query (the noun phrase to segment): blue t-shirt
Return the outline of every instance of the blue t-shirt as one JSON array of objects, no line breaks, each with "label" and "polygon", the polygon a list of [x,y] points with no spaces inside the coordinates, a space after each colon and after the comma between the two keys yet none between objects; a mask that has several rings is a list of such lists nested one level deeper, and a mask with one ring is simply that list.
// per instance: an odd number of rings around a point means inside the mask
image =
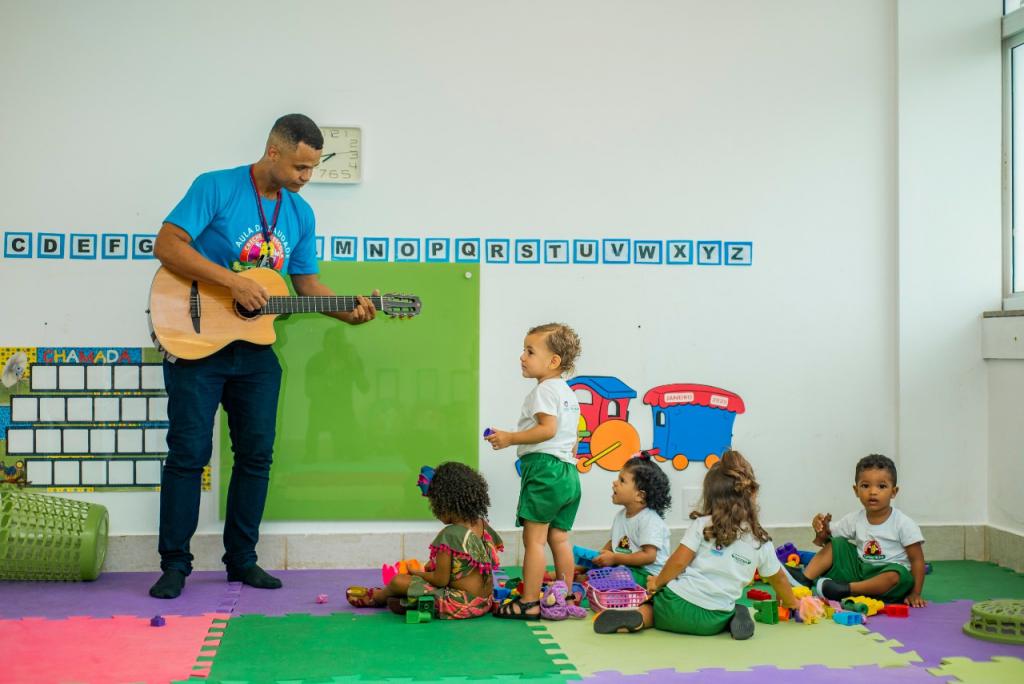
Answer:
[{"label": "blue t-shirt", "polygon": [[[205,173],[196,178],[184,197],[164,220],[181,228],[189,234],[197,251],[212,262],[238,271],[259,265],[264,252],[264,242],[255,195],[249,176],[249,165]],[[263,265],[284,273],[301,275],[318,273],[314,214],[309,205],[295,193],[281,188],[281,207],[276,228],[271,237],[270,255]],[[264,214],[268,223],[272,221],[276,202],[261,198]]]}]

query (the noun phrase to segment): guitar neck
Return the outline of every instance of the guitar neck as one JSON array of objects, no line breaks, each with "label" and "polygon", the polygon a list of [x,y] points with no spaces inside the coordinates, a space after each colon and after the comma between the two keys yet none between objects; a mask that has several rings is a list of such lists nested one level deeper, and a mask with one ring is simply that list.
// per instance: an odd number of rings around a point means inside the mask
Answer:
[{"label": "guitar neck", "polygon": [[[355,309],[359,304],[357,296],[335,296],[271,296],[265,306],[258,312],[262,314],[322,313],[341,312],[349,312]],[[366,298],[380,311],[384,310],[382,296],[367,296]]]}]

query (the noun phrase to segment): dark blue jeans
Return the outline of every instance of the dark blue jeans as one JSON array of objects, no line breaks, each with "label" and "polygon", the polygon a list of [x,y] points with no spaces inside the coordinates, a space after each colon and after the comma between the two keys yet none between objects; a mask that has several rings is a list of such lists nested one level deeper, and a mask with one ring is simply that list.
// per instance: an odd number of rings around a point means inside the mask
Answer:
[{"label": "dark blue jeans", "polygon": [[168,453],[162,475],[160,498],[159,550],[162,570],[177,569],[189,575],[192,568],[190,541],[198,526],[202,470],[211,459],[214,418],[220,403],[225,407],[234,456],[234,463],[228,490],[224,529],[225,553],[222,560],[229,569],[244,569],[256,563],[256,546],[267,493],[272,456],[281,371],[276,355],[270,347],[237,341],[204,360],[164,362],[165,385],[168,397]]}]

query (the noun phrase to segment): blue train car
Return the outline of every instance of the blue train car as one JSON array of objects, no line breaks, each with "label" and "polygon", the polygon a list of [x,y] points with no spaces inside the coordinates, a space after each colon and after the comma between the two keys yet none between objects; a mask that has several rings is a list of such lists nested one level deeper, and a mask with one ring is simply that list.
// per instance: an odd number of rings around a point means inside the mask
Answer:
[{"label": "blue train car", "polygon": [[648,391],[642,400],[646,404],[651,405],[653,413],[653,436],[651,453],[660,461],[670,461],[677,470],[684,470],[691,461],[703,461],[706,467],[711,467],[731,444],[733,426],[736,415],[745,412],[745,407],[742,398],[730,391],[706,385],[677,383],[659,386]]}]

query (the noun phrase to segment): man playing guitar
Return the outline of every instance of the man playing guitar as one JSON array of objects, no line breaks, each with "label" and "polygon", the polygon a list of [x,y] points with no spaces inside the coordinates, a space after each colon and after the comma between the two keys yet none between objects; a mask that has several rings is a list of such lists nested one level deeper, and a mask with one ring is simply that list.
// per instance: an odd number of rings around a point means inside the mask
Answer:
[{"label": "man playing guitar", "polygon": [[[220,403],[226,410],[234,454],[234,465],[228,490],[224,530],[224,561],[228,580],[266,589],[280,588],[282,582],[257,566],[256,546],[267,493],[274,438],[281,369],[271,347],[238,340],[207,357],[191,360],[168,357],[163,366],[168,402],[168,453],[161,480],[159,542],[162,575],[149,591],[150,595],[161,599],[178,597],[193,566],[189,543],[198,526],[202,469],[209,463],[212,451],[214,417]],[[161,226],[153,251],[164,267],[185,278],[226,288],[240,305],[251,312],[267,305],[269,293],[261,284],[238,273],[252,267],[267,267],[289,275],[299,296],[332,296],[334,291],[319,281],[313,210],[298,195],[320,161],[324,138],[315,123],[303,114],[289,114],[278,119],[271,130],[262,158],[254,164],[200,175]],[[361,296],[354,310],[327,314],[354,326],[374,319],[377,310],[370,300]]]}]

